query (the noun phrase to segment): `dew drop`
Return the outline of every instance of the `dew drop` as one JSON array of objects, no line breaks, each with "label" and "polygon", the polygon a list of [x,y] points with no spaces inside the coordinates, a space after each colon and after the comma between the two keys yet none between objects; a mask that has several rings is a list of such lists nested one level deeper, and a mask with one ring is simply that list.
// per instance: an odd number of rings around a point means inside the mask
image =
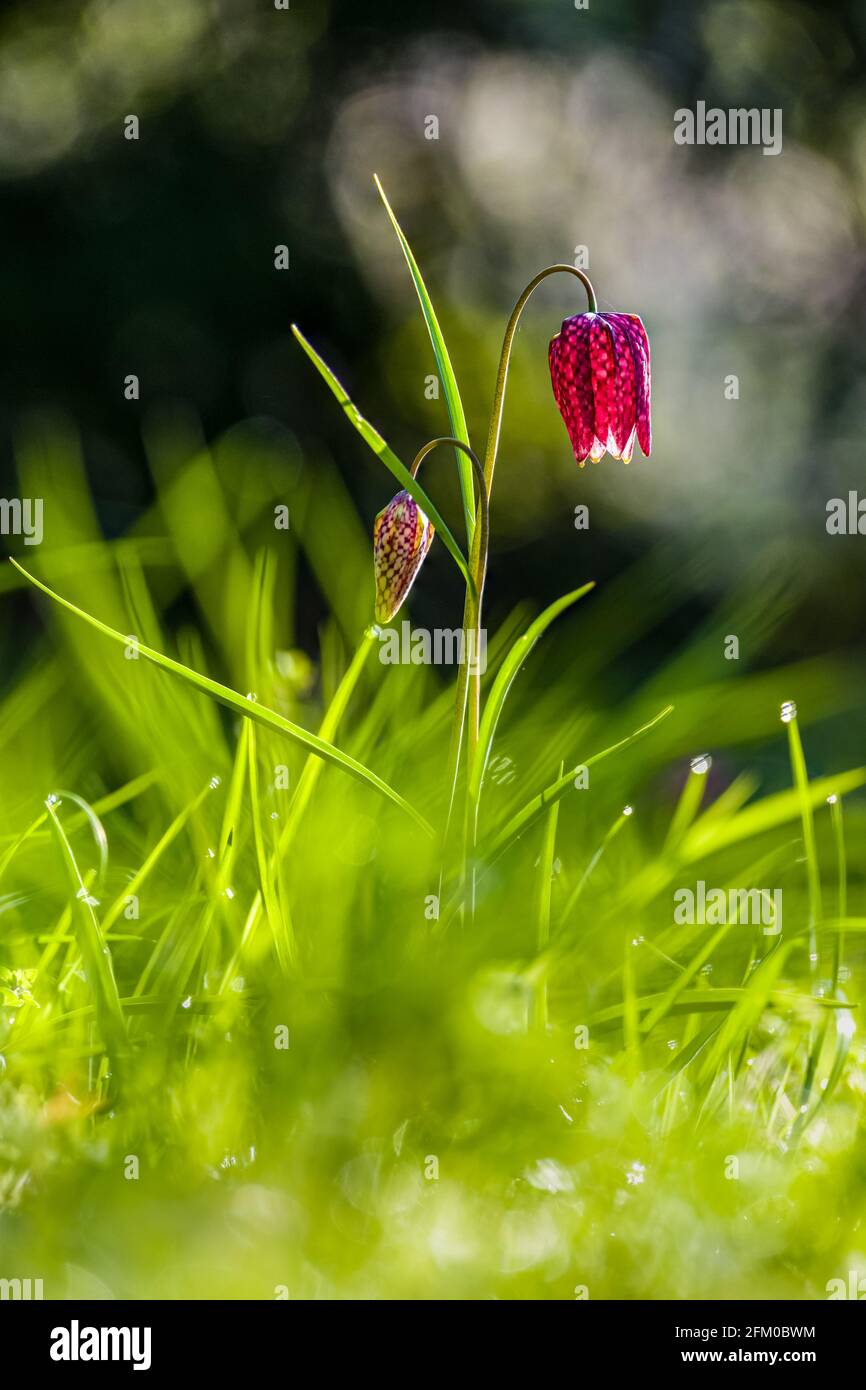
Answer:
[{"label": "dew drop", "polygon": [[214,775],[210,780],[209,785],[211,789],[217,789],[220,785],[221,777]]},{"label": "dew drop", "polygon": [[781,704],[780,716],[783,723],[788,724],[797,718],[797,708],[794,701],[786,701]]},{"label": "dew drop", "polygon": [[691,771],[697,775],[704,775],[709,772],[712,765],[712,757],[708,754],[701,754],[692,758],[690,763]]},{"label": "dew drop", "polygon": [[633,807],[629,804],[623,807],[622,816],[631,816],[633,813]]}]

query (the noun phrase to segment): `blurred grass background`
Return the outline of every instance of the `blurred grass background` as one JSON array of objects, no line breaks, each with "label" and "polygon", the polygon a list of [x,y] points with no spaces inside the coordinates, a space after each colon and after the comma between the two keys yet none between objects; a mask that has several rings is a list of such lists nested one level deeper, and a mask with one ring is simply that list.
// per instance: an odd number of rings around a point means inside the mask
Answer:
[{"label": "blurred grass background", "polygon": [[[511,762],[484,790],[491,836],[558,772],[626,736],[671,703],[675,711],[600,775],[589,802],[565,798],[557,834],[553,926],[625,802],[637,809],[597,868],[550,991],[551,1034],[527,1028],[540,838],[529,834],[488,875],[476,933],[435,932],[424,912],[438,879],[435,856],[391,807],[331,769],[322,774],[275,889],[289,919],[297,960],[286,970],[264,922],[248,917],[258,889],[255,811],[269,843],[286,822],[304,758],[258,729],[253,796],[242,725],[30,592],[9,564],[0,569],[0,968],[37,971],[23,1006],[0,1010],[0,1277],[44,1277],[47,1296],[292,1297],[574,1297],[823,1297],[826,1279],[866,1270],[861,1125],[866,1053],[814,1000],[802,930],[808,914],[798,802],[731,835],[746,796],[785,797],[791,774],[779,703],[796,698],[812,777],[829,778],[815,815],[828,918],[840,899],[826,791],[864,759],[862,538],[827,536],[825,502],[858,486],[863,387],[864,18],[858,5],[620,3],[578,12],[562,0],[459,5],[295,4],[287,13],[247,0],[93,0],[88,4],[8,6],[0,23],[0,297],[10,351],[0,373],[2,495],[45,498],[45,543],[1,542],[64,598],[316,730],[372,617],[371,520],[395,489],[313,375],[287,330],[297,320],[404,460],[446,427],[445,404],[424,392],[434,366],[407,274],[371,181],[378,171],[418,255],[451,349],[475,446],[484,436],[504,318],[535,271],[586,246],[601,307],[640,313],[654,349],[654,458],[577,471],[548,387],[545,344],[576,303],[558,279],[535,295],[515,350],[495,497],[487,621],[500,652],[543,604],[591,578],[599,588],[561,621],[519,680],[496,750]],[[573,1029],[634,996],[665,990],[704,941],[671,936],[670,884],[749,882],[782,881],[793,949],[778,983],[787,999],[749,1019],[706,1071],[727,1013],[671,1015],[638,1044],[621,1022],[576,1052]],[[371,652],[335,738],[435,820],[441,814],[448,700],[439,671],[381,667]],[[53,791],[83,880],[105,913],[177,825],[142,887],[139,919],[116,918],[108,937],[134,1050],[112,1077],[78,945],[66,865],[42,806]],[[783,108],[785,152],[674,146],[672,112],[695,102]],[[716,819],[671,868],[665,840],[691,755],[714,753],[705,797]],[[435,545],[411,600],[416,625],[456,627],[462,605],[458,573]],[[753,987],[761,939],[738,927],[694,978],[695,989]],[[863,812],[854,777],[845,806],[849,913],[863,913]],[[444,465],[425,478],[457,528],[458,488]],[[854,932],[846,948],[845,998],[859,1003],[863,959]],[[271,554],[269,599],[262,604],[257,564]],[[277,504],[290,506],[291,531],[273,532]],[[123,398],[127,374],[140,376],[141,400]],[[739,662],[722,658],[729,633],[740,636]],[[140,140],[122,138],[127,114],[140,117]],[[572,525],[579,502],[591,507],[588,532]],[[290,270],[273,268],[277,244],[289,246]],[[821,939],[823,988],[835,937]]]}]

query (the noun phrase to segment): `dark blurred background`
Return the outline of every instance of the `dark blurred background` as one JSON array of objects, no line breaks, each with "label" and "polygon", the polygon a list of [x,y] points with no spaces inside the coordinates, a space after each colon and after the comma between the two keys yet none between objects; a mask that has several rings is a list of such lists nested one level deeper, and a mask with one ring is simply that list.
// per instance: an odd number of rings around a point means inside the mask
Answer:
[{"label": "dark blurred background", "polygon": [[[303,470],[336,465],[366,527],[394,489],[289,336],[296,320],[405,462],[427,437],[448,431],[445,404],[424,390],[434,365],[407,271],[371,180],[377,171],[416,251],[449,342],[476,448],[482,449],[502,329],[517,293],[540,267],[586,249],[601,307],[640,313],[653,343],[655,443],[652,460],[577,470],[550,393],[545,346],[564,316],[586,307],[560,276],[536,294],[515,352],[496,487],[491,597],[494,617],[525,596],[541,602],[590,577],[605,581],[656,555],[673,584],[659,629],[631,658],[646,667],[738,586],[771,587],[786,610],[756,660],[769,663],[856,646],[866,619],[866,539],[826,535],[826,500],[865,485],[860,430],[864,414],[864,193],[866,189],[866,7],[854,0],[809,5],[768,0],[593,0],[586,11],[565,0],[303,3],[278,11],[271,0],[34,0],[5,8],[0,26],[0,302],[4,319],[2,496],[15,495],[16,454],[38,421],[78,430],[100,521],[110,538],[123,534],[153,499],[147,433],[181,409],[211,443],[238,427]],[[673,143],[674,111],[703,99],[708,105],[782,108],[783,153],[768,158],[756,147],[683,148]],[[439,546],[416,598],[418,620],[455,622],[461,605],[457,572]],[[302,638],[311,643],[326,602],[313,579],[301,576]],[[459,528],[458,495],[444,454],[426,478]],[[590,504],[590,531],[574,531],[577,503]],[[127,375],[139,376],[140,400],[124,399]],[[275,246],[288,247],[290,269],[275,269]],[[124,138],[127,116],[138,117],[139,139]],[[725,399],[728,377],[737,376],[739,399]]]}]

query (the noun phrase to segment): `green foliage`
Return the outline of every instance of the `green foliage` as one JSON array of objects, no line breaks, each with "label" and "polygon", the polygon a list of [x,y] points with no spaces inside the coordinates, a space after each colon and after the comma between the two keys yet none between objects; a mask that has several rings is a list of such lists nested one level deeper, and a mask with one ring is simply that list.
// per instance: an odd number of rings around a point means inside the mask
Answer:
[{"label": "green foliage", "polygon": [[[855,1138],[863,1122],[866,1057],[858,1032],[863,970],[864,768],[847,769],[835,752],[813,778],[797,721],[788,724],[790,767],[777,709],[794,696],[811,723],[857,699],[859,676],[836,664],[778,667],[762,661],[780,615],[772,593],[737,591],[721,618],[645,678],[617,679],[635,644],[654,628],[666,571],[653,561],[623,593],[585,582],[532,617],[524,604],[490,634],[478,753],[466,783],[469,864],[443,857],[440,835],[451,800],[446,769],[455,671],[427,665],[383,665],[377,630],[363,626],[364,594],[373,602],[367,529],[326,460],[298,461],[226,439],[207,451],[189,420],[148,435],[158,501],[128,537],[100,537],[71,431],[49,426],[19,461],[24,487],[50,481],[67,505],[35,561],[6,567],[5,591],[27,587],[45,624],[0,699],[0,1057],[0,1219],[5,1271],[44,1270],[46,1296],[331,1297],[814,1297],[860,1260],[847,1233],[866,1213]],[[701,881],[737,891],[781,888],[785,914],[778,934],[753,919],[679,921],[673,893]],[[300,645],[296,577],[305,566],[332,604],[315,650]],[[300,340],[369,444],[403,477],[314,352]],[[749,629],[752,668],[723,662],[721,633]],[[273,507],[292,496],[292,530],[275,530]],[[690,755],[710,746],[716,771],[689,772]]]}]

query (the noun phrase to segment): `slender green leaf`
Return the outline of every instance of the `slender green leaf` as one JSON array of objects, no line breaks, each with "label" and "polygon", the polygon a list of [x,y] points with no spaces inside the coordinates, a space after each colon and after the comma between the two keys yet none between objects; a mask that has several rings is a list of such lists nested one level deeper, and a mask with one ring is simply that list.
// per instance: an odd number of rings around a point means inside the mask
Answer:
[{"label": "slender green leaf", "polygon": [[107,934],[118,919],[131,898],[140,896],[142,887],[165,852],[173,842],[183,827],[200,806],[211,790],[210,782],[206,787],[181,810],[165,831],[132,878],[126,883],[103,917],[103,931]]},{"label": "slender green leaf", "polygon": [[480,726],[478,745],[470,782],[470,796],[474,802],[478,802],[483,777],[485,773],[502,709],[518,672],[545,631],[559,615],[594,588],[594,580],[563,596],[547,607],[515,642],[502,663],[485,704]]},{"label": "slender green leaf", "polygon": [[74,892],[79,926],[78,941],[85,964],[88,983],[93,992],[96,1014],[107,1050],[116,1058],[126,1039],[126,1027],[121,1007],[109,949],[106,945],[99,921],[94,910],[94,901],[84,881],[72,848],[63,828],[54,803],[49,800],[46,805],[63,857],[71,886]]},{"label": "slender green leaf", "polygon": [[[742,987],[712,989],[693,989],[684,991],[670,1010],[672,1014],[702,1013],[734,1009],[752,1002],[752,990]],[[817,997],[804,993],[785,989],[771,990],[761,994],[759,1010],[766,1003],[776,1009],[793,1009],[807,1014],[817,1009],[849,1009],[849,1005],[844,1001],[829,997]],[[626,1012],[627,1004],[621,1001],[598,1012],[589,1019],[590,1025],[597,1026],[620,1022]],[[665,998],[661,993],[641,996],[632,1002],[640,1014],[653,1009]]]},{"label": "slender green leaf", "polygon": [[[247,718],[285,735],[308,748],[318,756],[338,767],[359,781],[372,787],[403,810],[432,837],[433,831],[428,822],[398,793],[368,768],[338,748],[269,709],[240,695],[235,691],[140,643],[137,649],[140,656],[181,679]],[[13,557],[10,562],[36,587],[53,600],[117,643],[127,646],[130,639],[57,594],[23,568]]]},{"label": "slender green leaf", "polygon": [[[289,974],[294,964],[296,953],[294,934],[290,918],[281,901],[268,855],[262,822],[259,795],[258,768],[255,730],[251,725],[248,747],[249,771],[249,785],[255,850],[259,879],[259,891],[273,936],[277,959],[284,974]],[[315,762],[315,767],[321,767],[321,762]]]},{"label": "slender green leaf", "polygon": [[[542,846],[538,864],[535,891],[536,950],[541,954],[545,951],[549,943],[552,891],[559,810],[559,802],[553,802],[546,814]],[[534,1017],[536,1025],[543,1031],[548,1027],[548,993],[546,980],[542,978],[535,984],[534,1005]],[[563,772],[564,764],[560,761],[559,772]]]},{"label": "slender green leaf", "polygon": [[[542,815],[547,806],[564,795],[572,788],[579,764],[528,802],[492,839],[492,843],[482,847],[481,857],[492,858],[500,853]],[[673,706],[668,705],[650,720],[625,738],[586,759],[584,766],[592,766],[632,744],[652,729],[673,711]]]},{"label": "slender green leaf", "polygon": [[700,818],[686,834],[678,850],[681,862],[688,863],[718,852],[744,840],[777,828],[800,815],[804,798],[813,806],[820,804],[831,793],[844,794],[866,783],[866,768],[857,768],[846,773],[811,781],[802,793],[798,787],[766,797],[720,823],[710,812]]},{"label": "slender green leaf", "polygon": [[292,333],[327,383],[346,415],[364,440],[426,514],[460,570],[467,584],[475,590],[467,562],[441,514],[422,486],[390,448],[380,434],[360,413],[335,375],[294,323]]},{"label": "slender green leaf", "polygon": [[[390,205],[378,176],[374,176],[375,183],[404,254],[420,302],[446,399],[453,436],[469,446],[470,441],[464,412],[456,378],[440,326],[415,257]],[[475,509],[473,483],[473,473],[469,459],[460,450],[455,450],[460,478],[468,541],[471,541],[475,523]]]}]

